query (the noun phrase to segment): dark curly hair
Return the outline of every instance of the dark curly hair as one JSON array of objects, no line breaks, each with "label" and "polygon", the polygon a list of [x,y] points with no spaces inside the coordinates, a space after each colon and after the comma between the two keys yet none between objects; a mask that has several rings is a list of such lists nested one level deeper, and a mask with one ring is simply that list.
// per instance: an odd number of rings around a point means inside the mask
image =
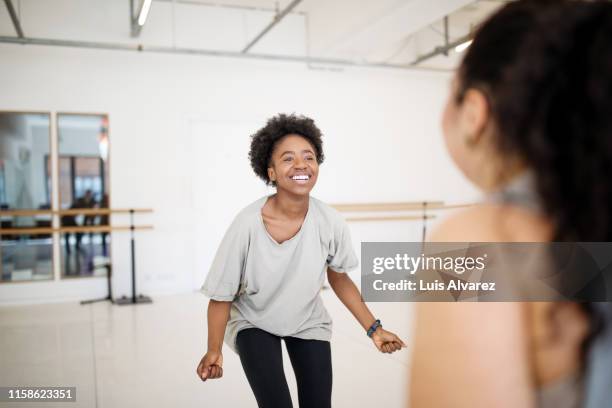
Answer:
[{"label": "dark curly hair", "polygon": [[479,29],[458,71],[459,100],[468,88],[478,88],[486,94],[498,133],[496,142],[501,154],[517,155],[525,160],[535,175],[537,192],[544,210],[553,222],[556,241],[612,241],[612,4],[606,1],[520,0],[505,6]]},{"label": "dark curly hair", "polygon": [[278,143],[285,137],[292,134],[301,136],[307,140],[314,148],[318,165],[324,161],[324,156],[322,148],[322,133],[311,118],[299,115],[291,114],[280,114],[273,117],[267,121],[266,125],[251,136],[251,144],[249,154],[250,163],[256,175],[269,185],[275,185],[275,183],[269,179],[267,169],[269,168],[273,150]]},{"label": "dark curly hair", "polygon": [[[612,41],[612,3],[601,0],[590,1],[572,0],[519,0],[503,7],[480,27],[458,71],[459,90],[456,96],[459,103],[469,88],[479,89],[486,94],[491,114],[498,130],[496,143],[500,154],[520,156],[533,171],[538,195],[544,211],[553,223],[555,241],[612,241]],[[582,344],[583,362],[589,348],[603,326],[602,312],[593,303],[583,302],[581,306],[590,318],[590,333]]]}]

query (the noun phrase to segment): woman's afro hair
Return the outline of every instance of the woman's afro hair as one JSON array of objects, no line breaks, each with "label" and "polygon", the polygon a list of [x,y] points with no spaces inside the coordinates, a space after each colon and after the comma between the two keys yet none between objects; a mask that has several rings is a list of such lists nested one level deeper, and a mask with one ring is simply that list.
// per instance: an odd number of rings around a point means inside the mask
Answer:
[{"label": "woman's afro hair", "polygon": [[264,127],[258,130],[255,134],[251,135],[251,144],[249,154],[250,163],[256,175],[269,185],[275,185],[269,178],[267,169],[270,165],[273,150],[279,141],[285,137],[292,134],[301,136],[307,140],[313,147],[315,151],[318,164],[322,163],[324,159],[322,147],[322,136],[321,132],[312,119],[301,115],[289,114],[280,114],[269,119]]}]

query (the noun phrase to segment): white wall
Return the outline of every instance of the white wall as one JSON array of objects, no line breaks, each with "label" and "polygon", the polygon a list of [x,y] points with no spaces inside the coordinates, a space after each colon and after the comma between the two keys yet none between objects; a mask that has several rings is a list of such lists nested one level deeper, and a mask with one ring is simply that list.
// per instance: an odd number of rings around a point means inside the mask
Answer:
[{"label": "white wall", "polygon": [[[267,190],[251,175],[247,161],[248,137],[271,116],[280,112],[296,112],[313,117],[323,132],[326,157],[314,195],[327,202],[366,202],[440,200],[456,203],[474,200],[475,192],[454,167],[445,153],[440,133],[439,120],[450,76],[442,73],[353,68],[338,72],[311,70],[301,64],[202,57],[0,44],[0,109],[109,113],[111,207],[118,208],[154,208],[155,213],[136,217],[139,224],[154,224],[154,231],[137,233],[137,264],[140,292],[151,295],[192,290],[202,284],[208,260],[233,213]],[[0,303],[90,298],[105,295],[105,282],[100,277],[57,282],[0,284]],[[129,235],[114,233],[112,248],[115,296],[129,293]],[[361,239],[419,239],[420,226],[405,227],[400,224],[354,225],[356,247]],[[213,203],[223,213],[201,215],[206,203]],[[127,224],[127,217],[114,216],[113,224]],[[219,186],[234,193],[229,197],[214,190]]]}]

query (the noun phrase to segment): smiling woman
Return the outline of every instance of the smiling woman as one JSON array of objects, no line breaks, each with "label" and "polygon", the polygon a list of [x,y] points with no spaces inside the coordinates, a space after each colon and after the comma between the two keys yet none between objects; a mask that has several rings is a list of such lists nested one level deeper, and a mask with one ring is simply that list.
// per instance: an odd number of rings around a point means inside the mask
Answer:
[{"label": "smiling woman", "polygon": [[[316,161],[317,166],[323,163],[324,157],[322,146],[322,135],[312,119],[293,115],[280,114],[268,121],[267,125],[253,135],[249,157],[254,172],[267,184],[276,185],[275,175],[270,166],[273,152],[277,154],[276,159],[280,158],[285,164],[287,169],[294,160],[298,154],[311,164]],[[298,150],[290,150],[289,147],[294,147]],[[287,145],[287,139],[293,139]],[[283,141],[284,146],[277,146]],[[312,186],[316,181],[316,174]],[[294,146],[295,142],[300,145]],[[296,173],[295,175],[304,176]]]},{"label": "smiling woman", "polygon": [[197,374],[203,381],[221,377],[223,360],[221,352],[223,339],[239,356],[246,375],[260,407],[291,407],[292,403],[282,364],[281,339],[285,341],[298,384],[299,407],[331,407],[332,375],[330,342],[332,321],[319,295],[326,277],[335,293],[356,318],[380,352],[393,353],[405,345],[396,335],[383,329],[362,300],[359,291],[346,273],[357,266],[358,262],[353,249],[347,224],[338,212],[309,195],[317,180],[319,167],[323,160],[321,133],[312,119],[293,115],[277,115],[253,136],[249,156],[254,172],[267,183],[276,187],[276,194],[258,200],[240,212],[228,230],[218,250],[202,290],[211,299],[208,309],[208,350],[198,365]]}]

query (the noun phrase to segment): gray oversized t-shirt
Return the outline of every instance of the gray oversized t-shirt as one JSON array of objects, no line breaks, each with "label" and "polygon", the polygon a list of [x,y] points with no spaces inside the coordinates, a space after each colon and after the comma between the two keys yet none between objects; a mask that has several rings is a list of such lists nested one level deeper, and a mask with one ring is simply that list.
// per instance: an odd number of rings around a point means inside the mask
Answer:
[{"label": "gray oversized t-shirt", "polygon": [[236,352],[235,340],[239,331],[248,328],[258,328],[279,336],[290,336],[305,339],[330,340],[332,321],[322,302],[320,291],[324,283],[327,267],[337,272],[347,272],[358,266],[358,260],[351,242],[348,226],[342,216],[335,209],[310,196],[308,211],[301,228],[295,236],[279,245],[266,230],[260,211],[269,197],[265,196],[250,205],[238,214],[223,238],[201,291],[213,300],[233,301],[224,341]]}]

